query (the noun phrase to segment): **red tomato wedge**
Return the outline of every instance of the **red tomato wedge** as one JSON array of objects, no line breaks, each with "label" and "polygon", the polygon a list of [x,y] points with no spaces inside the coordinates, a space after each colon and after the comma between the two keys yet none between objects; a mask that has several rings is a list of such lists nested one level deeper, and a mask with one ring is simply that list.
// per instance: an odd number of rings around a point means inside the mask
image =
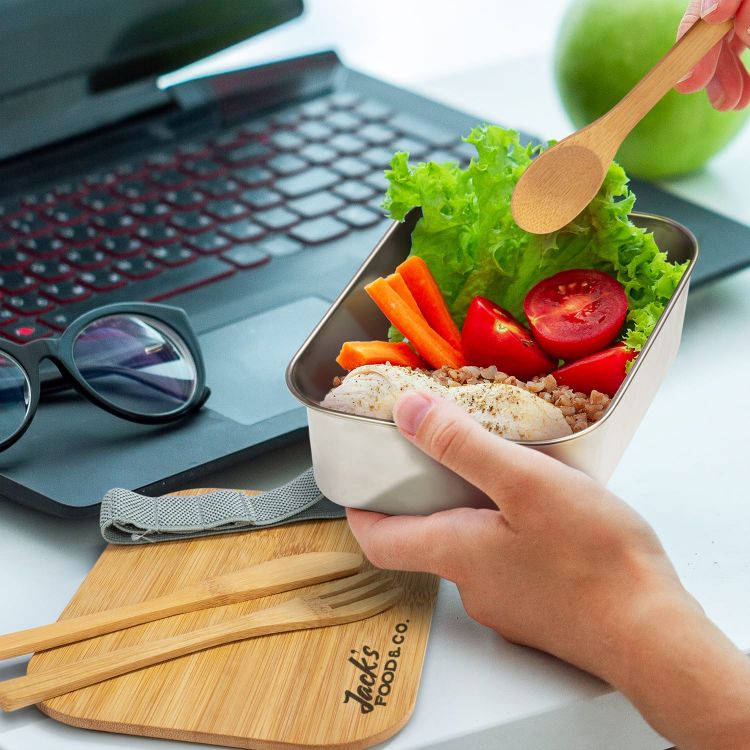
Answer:
[{"label": "red tomato wedge", "polygon": [[540,282],[527,294],[524,304],[524,311],[534,336],[542,348],[549,354],[565,360],[577,359],[601,350],[613,341],[623,325],[628,309],[627,299],[623,287],[611,276],[601,271],[584,269],[573,269],[556,274]]},{"label": "red tomato wedge", "polygon": [[624,380],[626,375],[626,363],[633,359],[637,356],[637,352],[626,348],[624,344],[619,344],[605,350],[570,363],[552,372],[558,384],[568,386],[575,391],[579,391],[589,394],[593,389],[613,397]]},{"label": "red tomato wedge", "polygon": [[477,295],[470,304],[462,330],[462,344],[467,364],[484,367],[495,365],[502,371],[523,380],[527,380],[537,375],[548,374],[554,367],[556,362],[546,355],[533,338],[528,330],[523,326],[507,311],[497,306],[489,299]]}]

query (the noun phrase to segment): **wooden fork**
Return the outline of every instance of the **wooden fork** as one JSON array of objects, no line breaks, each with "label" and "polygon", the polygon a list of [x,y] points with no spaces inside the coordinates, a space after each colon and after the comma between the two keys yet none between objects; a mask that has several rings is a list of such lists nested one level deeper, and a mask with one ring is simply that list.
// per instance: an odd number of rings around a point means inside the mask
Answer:
[{"label": "wooden fork", "polygon": [[221,606],[308,586],[353,574],[361,567],[362,558],[359,554],[340,552],[310,552],[272,559],[229,573],[200,581],[166,595],[144,601],[7,634],[0,635],[0,660],[79,641],[159,619],[210,607]]},{"label": "wooden fork", "polygon": [[391,587],[390,578],[378,571],[373,570],[321,585],[314,592],[244,616],[150,643],[131,646],[38,673],[29,674],[0,683],[0,707],[5,713],[133,671],[205,649],[263,635],[348,623],[367,618],[393,607],[403,590]]}]

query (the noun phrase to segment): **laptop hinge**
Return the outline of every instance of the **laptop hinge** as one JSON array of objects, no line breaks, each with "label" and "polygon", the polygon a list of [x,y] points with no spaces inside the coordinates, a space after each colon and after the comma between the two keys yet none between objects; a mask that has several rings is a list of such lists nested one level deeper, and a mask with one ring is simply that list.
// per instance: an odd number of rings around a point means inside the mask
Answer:
[{"label": "laptop hinge", "polygon": [[335,52],[326,51],[304,56],[191,80],[174,85],[167,90],[182,109],[192,109],[209,105],[218,105],[223,121],[227,123],[241,121],[258,112],[290,102],[321,95],[335,88],[338,77],[345,75],[345,70]]},{"label": "laptop hinge", "polygon": [[87,84],[81,79],[74,79],[62,85],[58,84],[47,92],[38,88],[5,100],[0,108],[0,160],[7,159],[32,150],[114,124],[139,114],[171,104],[171,97],[167,92],[158,88],[154,79],[144,80],[99,93],[81,93],[81,88]]}]

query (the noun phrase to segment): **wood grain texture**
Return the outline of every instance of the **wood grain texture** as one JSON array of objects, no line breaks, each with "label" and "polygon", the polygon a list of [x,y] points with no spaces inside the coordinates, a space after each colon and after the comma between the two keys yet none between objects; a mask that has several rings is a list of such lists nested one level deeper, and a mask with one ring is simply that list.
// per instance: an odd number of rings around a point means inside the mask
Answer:
[{"label": "wood grain texture", "polygon": [[[405,592],[394,608],[364,621],[329,628],[265,636],[185,656],[52,699],[38,706],[50,717],[77,727],[262,750],[299,747],[365,748],[391,737],[409,720],[416,698],[438,582],[432,575],[400,573],[393,579]],[[360,551],[343,520],[306,522],[250,532],[131,547],[109,545],[62,614],[63,619],[160,596],[210,576],[226,573],[267,559],[310,551]],[[172,617],[37,654],[28,665],[30,674],[120,647],[146,643],[240,616],[291,599],[310,588]],[[369,666],[376,661],[373,701],[366,701],[368,674],[348,660],[364,657]],[[379,688],[386,694],[383,705],[373,705]],[[378,651],[378,660],[363,649]],[[208,490],[192,490],[181,494],[195,494]]]},{"label": "wood grain texture", "polygon": [[598,119],[548,149],[532,162],[517,184],[511,202],[513,217],[520,227],[531,233],[547,234],[558,230],[575,219],[595,197],[620,146],[630,132],[703,56],[731,30],[734,21],[711,25],[700,19],[636,85],[620,102]]},{"label": "wood grain texture", "polygon": [[227,574],[203,580],[164,596],[78,617],[60,620],[54,623],[0,636],[0,659],[51,648],[90,638],[166,617],[206,608],[225,605],[298,588],[303,584],[310,585],[355,573],[362,566],[362,556],[357,554],[334,552],[314,552],[278,558]]}]

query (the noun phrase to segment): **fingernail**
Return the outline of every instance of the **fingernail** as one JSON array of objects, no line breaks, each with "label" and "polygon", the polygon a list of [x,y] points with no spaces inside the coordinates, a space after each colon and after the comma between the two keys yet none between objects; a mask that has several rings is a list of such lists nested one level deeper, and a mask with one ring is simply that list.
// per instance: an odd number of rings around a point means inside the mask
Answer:
[{"label": "fingernail", "polygon": [[394,420],[400,429],[410,436],[414,436],[427,413],[434,403],[429,394],[418,392],[409,392],[400,398],[397,402],[394,408]]},{"label": "fingernail", "polygon": [[701,5],[701,10],[700,12],[701,18],[705,18],[712,13],[718,8],[719,4],[716,0],[702,0]]}]

